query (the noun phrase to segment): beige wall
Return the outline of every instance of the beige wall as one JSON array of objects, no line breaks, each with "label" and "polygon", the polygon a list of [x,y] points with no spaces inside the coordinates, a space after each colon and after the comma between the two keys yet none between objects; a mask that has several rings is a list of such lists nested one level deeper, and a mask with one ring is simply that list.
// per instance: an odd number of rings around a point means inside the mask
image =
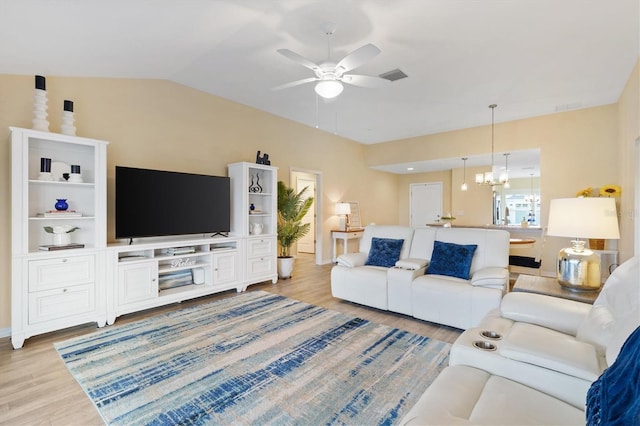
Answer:
[{"label": "beige wall", "polygon": [[[587,187],[598,188],[609,183],[623,186],[623,196],[619,201],[622,237],[617,243],[622,261],[633,255],[633,223],[638,213],[633,211],[634,167],[632,154],[634,141],[639,137],[640,117],[638,105],[639,87],[638,66],[636,66],[618,103],[614,104],[495,124],[495,152],[504,152],[539,148],[541,153],[541,224],[546,227],[549,201],[554,198],[574,197],[578,190]],[[485,154],[490,145],[481,141],[490,141],[490,125],[366,146],[365,160],[369,166],[409,162],[419,159],[428,160]],[[399,222],[408,224],[408,187],[410,183],[442,181],[451,192],[445,195],[444,211],[451,211],[457,218],[456,225],[484,225],[491,222],[491,188],[477,186],[471,181],[477,169],[467,168],[468,192],[462,192],[459,188],[462,178],[462,167],[449,173],[402,175],[398,181],[399,207]],[[567,244],[568,239],[547,237],[542,261],[547,274],[552,274],[557,251]]]},{"label": "beige wall", "polygon": [[[330,262],[332,245],[329,230],[337,225],[338,219],[333,212],[335,202],[342,199],[359,201],[363,222],[397,223],[397,176],[369,169],[364,162],[364,150],[361,144],[280,118],[266,113],[167,81],[155,80],[81,78],[62,78],[47,76],[50,130],[56,132],[60,129],[63,99],[74,100],[77,135],[108,140],[108,241],[114,240],[114,165],[124,165],[210,174],[226,175],[226,164],[241,161],[254,162],[257,149],[269,153],[273,165],[279,167],[279,179],[288,182],[291,167],[321,171],[323,176],[322,225],[323,259]],[[0,148],[0,198],[10,200],[10,148],[8,126],[31,128],[34,76],[0,75],[0,129],[5,129]],[[0,214],[0,331],[10,326],[10,210],[6,207]]]},{"label": "beige wall", "polygon": [[[273,164],[279,168],[279,179],[288,181],[290,168],[320,171],[323,177],[322,212],[323,259],[330,259],[332,246],[329,232],[339,221],[333,213],[334,203],[340,200],[359,201],[363,223],[409,223],[409,183],[441,181],[445,192],[444,209],[458,216],[457,225],[485,224],[491,221],[489,188],[478,188],[470,180],[468,193],[459,192],[462,168],[444,172],[397,176],[368,169],[373,165],[390,164],[425,159],[451,158],[485,153],[490,136],[490,126],[485,126],[367,146],[167,81],[150,80],[47,77],[51,131],[59,131],[63,99],[75,100],[78,135],[109,140],[108,154],[108,240],[114,239],[113,173],[116,164],[222,175],[226,174],[226,164],[239,161],[254,161],[257,149],[269,153]],[[541,169],[542,223],[546,224],[549,199],[574,196],[579,189],[613,183],[622,185],[623,194],[620,200],[622,238],[618,244],[622,261],[633,255],[634,226],[639,214],[634,209],[634,178],[633,147],[640,134],[640,71],[637,63],[617,104],[497,124],[495,131],[495,151],[541,148]],[[33,96],[33,76],[0,75],[0,128],[31,127]],[[6,208],[0,216],[0,331],[10,326],[10,212]],[[8,132],[0,149],[0,198],[10,200],[10,146]],[[563,239],[549,238],[542,263],[552,266],[558,248],[566,244]],[[467,177],[474,175],[475,169],[467,169]]]}]

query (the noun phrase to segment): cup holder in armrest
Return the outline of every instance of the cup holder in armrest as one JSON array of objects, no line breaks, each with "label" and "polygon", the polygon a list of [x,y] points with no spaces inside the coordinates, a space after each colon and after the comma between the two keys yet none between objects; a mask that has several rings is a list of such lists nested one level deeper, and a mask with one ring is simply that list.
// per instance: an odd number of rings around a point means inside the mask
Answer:
[{"label": "cup holder in armrest", "polygon": [[486,341],[473,341],[473,346],[479,349],[490,351],[495,351],[497,347],[493,343]]},{"label": "cup holder in armrest", "polygon": [[485,330],[480,332],[480,335],[485,338],[492,340],[498,340],[502,339],[502,335],[497,332],[488,330]]}]

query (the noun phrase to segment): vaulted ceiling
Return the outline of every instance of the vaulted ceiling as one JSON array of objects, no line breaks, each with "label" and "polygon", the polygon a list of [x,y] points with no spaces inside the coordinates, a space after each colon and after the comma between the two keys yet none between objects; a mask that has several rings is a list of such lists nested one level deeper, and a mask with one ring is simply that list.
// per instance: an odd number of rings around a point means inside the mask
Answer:
[{"label": "vaulted ceiling", "polygon": [[[616,102],[639,55],[639,1],[635,0],[287,0],[278,1],[260,0],[0,0],[0,73],[166,79],[367,144],[489,124],[488,104],[497,103],[496,122],[517,119]],[[344,92],[332,102],[317,98],[313,83],[276,91],[271,88],[288,82],[313,76],[312,71],[275,52],[285,47],[317,63],[327,59],[329,37],[323,32],[328,21],[336,27],[330,41],[330,60],[337,61],[363,44],[374,43],[382,52],[353,73],[375,76],[398,68],[408,76],[377,89],[346,85]]]}]

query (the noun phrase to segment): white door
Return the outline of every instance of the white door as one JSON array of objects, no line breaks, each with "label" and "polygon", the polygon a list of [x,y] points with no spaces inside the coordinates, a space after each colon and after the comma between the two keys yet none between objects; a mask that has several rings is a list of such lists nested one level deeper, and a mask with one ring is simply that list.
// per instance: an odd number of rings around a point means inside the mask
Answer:
[{"label": "white door", "polygon": [[315,182],[315,178],[305,176],[296,174],[295,178],[296,180],[296,191],[298,192],[307,187],[308,187],[304,195],[304,200],[310,196],[314,196],[314,202],[302,221],[302,223],[310,223],[310,229],[308,233],[297,242],[297,251],[303,253],[315,253],[315,219],[314,221],[315,213],[315,195],[316,191]]},{"label": "white door", "polygon": [[441,217],[442,213],[443,186],[440,181],[435,183],[424,183],[410,184],[410,226],[417,227],[435,223]]}]

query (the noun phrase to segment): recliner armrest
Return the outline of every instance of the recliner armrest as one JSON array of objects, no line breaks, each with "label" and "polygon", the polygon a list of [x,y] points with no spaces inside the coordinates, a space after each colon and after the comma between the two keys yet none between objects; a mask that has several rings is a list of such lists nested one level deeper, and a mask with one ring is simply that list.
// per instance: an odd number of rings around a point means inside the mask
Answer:
[{"label": "recliner armrest", "polygon": [[342,266],[349,267],[354,268],[352,267],[364,266],[366,261],[368,257],[367,253],[358,252],[356,253],[348,253],[340,255],[337,259],[337,264]]},{"label": "recliner armrest", "polygon": [[418,270],[427,266],[429,261],[425,259],[413,258],[408,258],[406,259],[401,259],[396,262],[395,267],[403,269],[412,270]]},{"label": "recliner armrest", "polygon": [[509,279],[509,273],[508,269],[500,267],[488,267],[476,271],[471,278],[471,285],[476,286],[499,288],[505,289]]},{"label": "recliner armrest", "polygon": [[501,316],[516,321],[539,325],[545,327],[571,335],[576,336],[579,325],[585,320],[592,306],[589,304],[555,297],[523,292],[513,292],[505,295],[501,303],[500,308]]},{"label": "recliner armrest", "polygon": [[603,368],[595,347],[588,343],[579,341],[562,333],[525,323],[516,323],[505,337],[499,348],[500,355],[518,361],[535,365],[582,379],[589,382],[595,381],[602,372]]}]

